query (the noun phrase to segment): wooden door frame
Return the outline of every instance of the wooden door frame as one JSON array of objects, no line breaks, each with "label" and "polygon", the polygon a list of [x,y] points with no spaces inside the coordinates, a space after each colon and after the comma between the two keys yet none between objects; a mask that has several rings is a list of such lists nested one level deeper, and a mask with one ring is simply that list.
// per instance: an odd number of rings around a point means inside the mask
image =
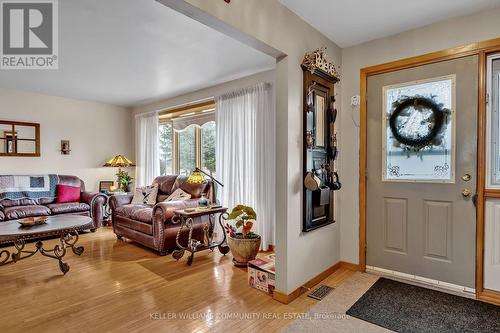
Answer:
[{"label": "wooden door frame", "polygon": [[500,305],[500,292],[484,289],[483,281],[484,263],[484,218],[485,200],[489,197],[500,197],[500,190],[485,190],[486,156],[486,58],[489,54],[500,52],[500,38],[497,38],[413,57],[364,68],[360,69],[360,92],[361,96],[359,140],[360,144],[359,155],[359,265],[361,271],[366,271],[366,203],[367,199],[366,192],[367,185],[366,181],[367,167],[367,79],[371,76],[424,65],[475,55],[479,56],[479,73],[477,151],[477,195],[478,193],[476,221],[476,297],[480,300]]}]

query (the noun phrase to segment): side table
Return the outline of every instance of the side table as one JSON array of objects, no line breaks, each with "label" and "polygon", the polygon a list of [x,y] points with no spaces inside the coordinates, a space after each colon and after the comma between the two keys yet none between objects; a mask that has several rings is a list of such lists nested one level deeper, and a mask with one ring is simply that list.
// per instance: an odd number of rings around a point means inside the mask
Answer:
[{"label": "side table", "polygon": [[[190,267],[194,259],[194,253],[208,249],[213,250],[216,246],[223,255],[227,254],[229,251],[229,247],[226,243],[226,235],[222,221],[226,219],[228,215],[226,212],[228,208],[220,207],[214,208],[202,209],[198,208],[194,211],[176,210],[172,219],[172,223],[175,224],[182,223],[177,233],[176,239],[176,243],[179,249],[172,252],[173,259],[180,260],[184,256],[185,251],[189,251],[191,254],[186,262]],[[208,242],[205,242],[192,238],[193,226],[193,218],[207,216],[209,217],[209,223],[205,228],[205,237]],[[223,231],[223,239],[219,242],[213,240],[213,232],[215,224],[215,215],[219,213],[219,224]],[[186,245],[182,245],[179,241],[181,232],[185,229],[189,231],[188,240]]]}]

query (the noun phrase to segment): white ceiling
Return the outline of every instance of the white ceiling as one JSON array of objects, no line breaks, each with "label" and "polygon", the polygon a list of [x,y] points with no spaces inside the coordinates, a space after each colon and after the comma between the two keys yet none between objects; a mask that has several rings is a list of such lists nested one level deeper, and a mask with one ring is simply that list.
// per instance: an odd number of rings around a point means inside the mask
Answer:
[{"label": "white ceiling", "polygon": [[236,41],[153,0],[59,0],[59,70],[0,70],[0,87],[101,102],[124,106],[132,106],[178,95],[242,77],[275,67],[275,59]]},{"label": "white ceiling", "polygon": [[500,5],[500,0],[360,0],[279,0],[286,6],[341,47],[347,47],[380,38],[454,17],[460,16],[494,7]]}]

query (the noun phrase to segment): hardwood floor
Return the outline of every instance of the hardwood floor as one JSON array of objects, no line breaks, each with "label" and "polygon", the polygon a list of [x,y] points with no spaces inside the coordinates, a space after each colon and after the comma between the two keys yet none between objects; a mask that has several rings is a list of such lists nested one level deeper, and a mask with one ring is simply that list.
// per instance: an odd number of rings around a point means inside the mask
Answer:
[{"label": "hardwood floor", "polygon": [[[265,294],[247,286],[246,270],[234,267],[230,257],[207,251],[196,254],[193,266],[187,266],[184,258],[177,262],[169,256],[162,257],[149,250],[127,242],[117,240],[111,229],[101,228],[95,233],[81,235],[79,243],[86,248],[81,258],[69,253],[64,259],[70,266],[70,270],[64,277],[60,272],[56,260],[38,255],[19,262],[0,267],[0,297],[2,304],[0,332],[66,332],[75,330],[83,332],[277,332],[294,320],[293,316],[307,311],[316,301],[303,295],[288,305],[281,304]],[[322,282],[335,287],[354,273],[346,268],[341,268]],[[58,240],[50,240],[45,243],[55,245]],[[34,243],[29,243],[27,247],[34,247]]]}]

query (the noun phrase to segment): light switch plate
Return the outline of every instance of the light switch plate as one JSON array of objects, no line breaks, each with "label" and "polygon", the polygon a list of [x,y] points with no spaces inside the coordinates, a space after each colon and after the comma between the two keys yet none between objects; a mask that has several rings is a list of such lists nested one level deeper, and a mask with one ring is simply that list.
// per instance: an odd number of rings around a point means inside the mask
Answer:
[{"label": "light switch plate", "polygon": [[354,106],[359,106],[360,104],[360,97],[359,95],[355,95],[351,97],[351,105]]}]

